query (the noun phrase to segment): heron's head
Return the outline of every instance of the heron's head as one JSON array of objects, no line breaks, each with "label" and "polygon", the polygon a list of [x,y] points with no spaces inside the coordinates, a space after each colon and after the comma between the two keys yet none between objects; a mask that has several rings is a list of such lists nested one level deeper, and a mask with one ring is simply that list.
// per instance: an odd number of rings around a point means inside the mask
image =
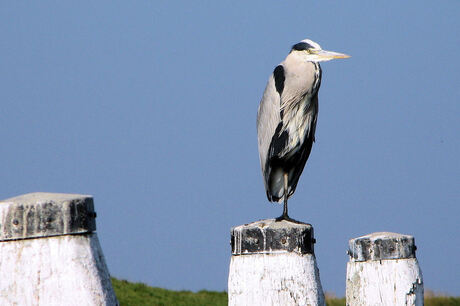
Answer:
[{"label": "heron's head", "polygon": [[300,42],[294,45],[291,50],[291,53],[294,53],[299,56],[303,59],[307,61],[316,62],[328,61],[334,59],[347,58],[351,57],[348,55],[331,51],[322,50],[321,46],[317,43],[309,39],[305,39]]}]

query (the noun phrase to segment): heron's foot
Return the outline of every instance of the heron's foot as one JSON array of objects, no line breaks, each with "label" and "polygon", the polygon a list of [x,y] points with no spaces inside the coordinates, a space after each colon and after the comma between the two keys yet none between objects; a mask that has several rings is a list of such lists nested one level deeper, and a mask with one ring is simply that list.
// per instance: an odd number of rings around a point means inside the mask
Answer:
[{"label": "heron's foot", "polygon": [[279,222],[284,220],[285,221],[301,224],[303,224],[303,222],[298,221],[289,217],[287,214],[284,214],[279,217],[275,219],[275,222]]}]

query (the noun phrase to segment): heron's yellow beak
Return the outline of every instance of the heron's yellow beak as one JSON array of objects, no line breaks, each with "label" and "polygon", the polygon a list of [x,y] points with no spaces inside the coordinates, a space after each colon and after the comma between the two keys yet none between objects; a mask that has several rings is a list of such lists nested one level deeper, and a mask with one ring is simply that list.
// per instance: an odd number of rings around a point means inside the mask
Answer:
[{"label": "heron's yellow beak", "polygon": [[345,58],[349,58],[352,56],[345,54],[331,51],[321,50],[316,53],[316,55],[321,59],[325,60],[340,59]]}]

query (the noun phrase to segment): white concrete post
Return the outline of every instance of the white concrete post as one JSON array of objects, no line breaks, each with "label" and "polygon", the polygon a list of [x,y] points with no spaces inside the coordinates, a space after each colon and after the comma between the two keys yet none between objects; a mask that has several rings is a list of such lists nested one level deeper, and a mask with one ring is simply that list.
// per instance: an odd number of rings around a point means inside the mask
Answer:
[{"label": "white concrete post", "polygon": [[415,256],[416,247],[413,236],[384,232],[378,232],[350,240],[348,253],[350,257],[347,266],[346,293],[346,303],[351,306],[360,305],[407,306],[424,304],[424,294],[422,274]]},{"label": "white concrete post", "polygon": [[281,221],[270,219],[239,226],[232,228],[231,235],[232,254],[229,271],[228,290],[229,305],[265,305],[325,305],[325,301],[313,248],[315,242],[312,228],[310,224]]},{"label": "white concrete post", "polygon": [[112,286],[110,278],[96,233],[95,215],[92,197],[83,195],[46,193],[32,193],[0,201],[0,305],[118,305]]}]

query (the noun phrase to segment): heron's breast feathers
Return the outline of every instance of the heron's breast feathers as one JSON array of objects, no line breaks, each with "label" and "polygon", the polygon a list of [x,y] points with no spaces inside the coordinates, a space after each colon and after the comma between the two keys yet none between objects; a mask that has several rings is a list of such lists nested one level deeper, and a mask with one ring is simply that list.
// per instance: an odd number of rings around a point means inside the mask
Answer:
[{"label": "heron's breast feathers", "polygon": [[314,137],[314,133],[316,124],[317,110],[317,106],[310,95],[305,95],[300,102],[294,103],[287,103],[281,109],[283,116],[280,126],[275,133],[274,137],[280,137],[285,139],[285,147],[277,152],[280,157],[292,153],[297,149],[300,149],[305,139],[308,138]]}]

